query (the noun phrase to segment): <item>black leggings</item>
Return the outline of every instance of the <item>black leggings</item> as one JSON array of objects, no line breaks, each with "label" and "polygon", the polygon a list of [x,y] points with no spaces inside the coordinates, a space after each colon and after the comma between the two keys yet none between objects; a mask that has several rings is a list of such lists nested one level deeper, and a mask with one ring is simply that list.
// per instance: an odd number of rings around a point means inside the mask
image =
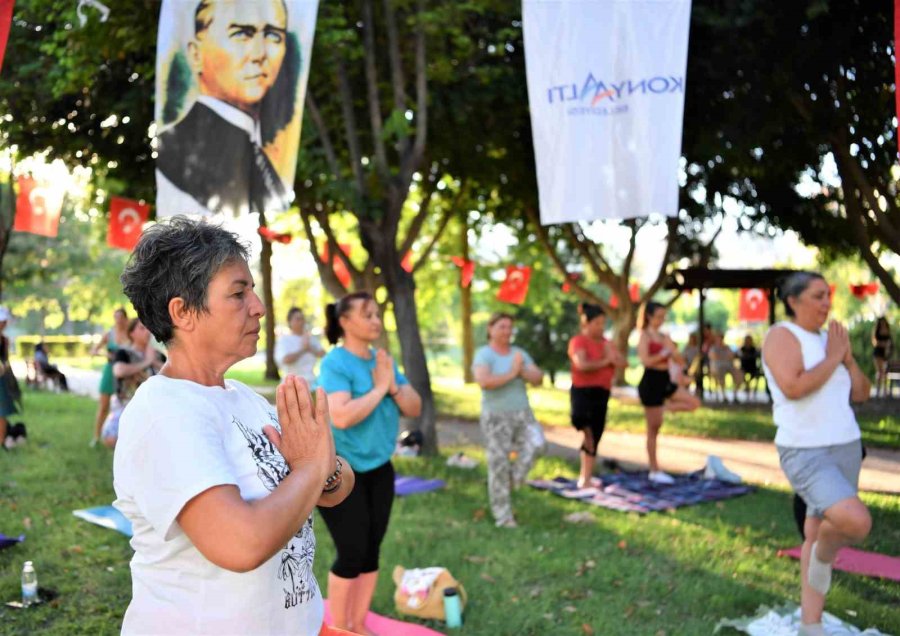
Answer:
[{"label": "black leggings", "polygon": [[590,456],[595,457],[597,453],[597,448],[605,428],[610,391],[602,387],[595,386],[587,387],[572,387],[570,391],[571,423],[574,427],[585,434],[585,441],[582,445],[581,450]]},{"label": "black leggings", "polygon": [[355,486],[345,500],[337,506],[328,508],[319,507],[319,511],[327,526],[336,546],[337,557],[330,571],[338,577],[352,579],[364,573],[378,571],[380,546],[386,532],[394,496],[394,469],[390,461],[372,471],[355,473]]}]

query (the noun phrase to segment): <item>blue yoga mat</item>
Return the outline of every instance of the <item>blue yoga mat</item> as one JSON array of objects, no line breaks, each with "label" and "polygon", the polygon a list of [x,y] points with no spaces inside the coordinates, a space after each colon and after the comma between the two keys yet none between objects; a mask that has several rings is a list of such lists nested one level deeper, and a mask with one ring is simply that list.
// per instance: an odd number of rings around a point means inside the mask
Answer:
[{"label": "blue yoga mat", "polygon": [[0,533],[0,549],[8,548],[21,542],[25,540],[25,535],[23,534],[17,537],[13,537]]},{"label": "blue yoga mat", "polygon": [[73,511],[73,515],[79,518],[99,526],[117,531],[126,536],[133,537],[133,532],[131,522],[124,515],[111,505],[107,505],[86,509],[77,510]]},{"label": "blue yoga mat", "polygon": [[399,474],[395,476],[395,496],[401,496],[429,492],[443,488],[446,484],[442,479],[425,479],[415,476],[403,476]]}]

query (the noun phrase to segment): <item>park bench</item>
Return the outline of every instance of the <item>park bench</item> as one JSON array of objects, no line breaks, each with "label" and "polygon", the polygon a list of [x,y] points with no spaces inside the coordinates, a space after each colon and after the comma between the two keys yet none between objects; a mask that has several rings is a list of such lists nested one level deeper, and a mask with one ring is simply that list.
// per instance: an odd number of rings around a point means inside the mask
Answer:
[{"label": "park bench", "polygon": [[894,397],[894,387],[900,388],[900,360],[891,360],[887,362],[886,371],[886,384],[888,397]]}]

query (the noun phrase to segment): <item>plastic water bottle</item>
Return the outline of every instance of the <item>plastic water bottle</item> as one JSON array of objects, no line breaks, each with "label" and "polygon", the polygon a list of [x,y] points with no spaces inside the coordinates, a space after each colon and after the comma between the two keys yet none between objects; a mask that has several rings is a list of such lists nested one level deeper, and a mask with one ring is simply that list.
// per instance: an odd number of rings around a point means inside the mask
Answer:
[{"label": "plastic water bottle", "polygon": [[448,628],[458,628],[462,626],[462,612],[460,598],[457,589],[453,587],[444,588],[444,595],[443,599],[444,603],[445,621]]},{"label": "plastic water bottle", "polygon": [[31,561],[25,561],[21,576],[22,596],[22,603],[25,608],[37,602],[38,592],[38,584],[36,572]]}]

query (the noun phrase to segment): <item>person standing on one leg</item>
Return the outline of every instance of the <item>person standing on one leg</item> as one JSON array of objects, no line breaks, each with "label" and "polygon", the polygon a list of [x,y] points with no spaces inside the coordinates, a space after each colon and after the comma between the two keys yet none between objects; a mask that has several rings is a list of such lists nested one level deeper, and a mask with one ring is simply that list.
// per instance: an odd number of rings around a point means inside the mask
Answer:
[{"label": "person standing on one leg", "polygon": [[[482,389],[482,408],[480,427],[485,439],[488,465],[488,489],[491,510],[497,527],[517,527],[511,505],[511,489],[523,483],[543,445],[536,435],[529,434],[529,429],[539,429],[529,404],[525,381],[537,386],[542,382],[543,373],[524,350],[511,344],[513,329],[513,316],[499,312],[492,315],[488,322],[488,344],[475,353],[473,364],[475,380]],[[516,460],[513,465],[509,454],[516,451]]]},{"label": "person standing on one leg", "polygon": [[824,278],[816,273],[801,272],[790,275],[778,290],[789,320],[773,325],[763,344],[763,369],[773,398],[773,419],[778,428],[775,438],[782,468],[796,493],[800,495],[807,505],[801,561],[801,636],[825,635],[821,621],[827,592],[830,586],[832,563],[840,548],[864,539],[871,530],[871,518],[868,510],[858,497],[858,480],[861,464],[860,431],[850,403],[868,400],[871,387],[869,381],[854,360],[846,327],[832,320],[824,331],[831,305],[830,290]]},{"label": "person standing on one leg", "polygon": [[661,484],[673,484],[674,480],[670,475],[660,470],[657,458],[657,438],[663,422],[664,409],[672,411],[693,411],[699,407],[700,401],[683,387],[679,387],[671,381],[669,373],[669,360],[673,359],[680,364],[684,363],[676,346],[668,336],[660,331],[666,317],[666,307],[658,303],[649,300],[642,308],[638,318],[638,326],[641,331],[638,346],[638,355],[645,368],[638,390],[641,402],[644,407],[647,426],[646,444],[649,464],[649,480]]},{"label": "person standing on one leg", "polygon": [[577,486],[581,488],[589,485],[593,472],[599,443],[605,427],[608,403],[615,368],[626,366],[626,362],[613,343],[603,337],[607,317],[600,306],[582,302],[578,309],[580,316],[581,332],[571,338],[568,347],[568,355],[571,361],[572,385],[570,391],[571,419],[572,425],[583,433],[583,441],[580,451],[581,463]]},{"label": "person standing on one leg", "polygon": [[334,347],[322,360],[318,385],[327,393],[336,451],[349,462],[356,476],[355,488],[343,503],[331,508],[319,508],[335,544],[337,555],[328,577],[328,597],[334,626],[360,634],[373,634],[365,624],[378,578],[380,546],[387,530],[394,494],[394,470],[390,460],[398,433],[400,416],[417,417],[421,411],[421,399],[386,351],[372,348],[381,337],[383,328],[377,304],[368,292],[355,292],[326,307],[326,337]]}]

